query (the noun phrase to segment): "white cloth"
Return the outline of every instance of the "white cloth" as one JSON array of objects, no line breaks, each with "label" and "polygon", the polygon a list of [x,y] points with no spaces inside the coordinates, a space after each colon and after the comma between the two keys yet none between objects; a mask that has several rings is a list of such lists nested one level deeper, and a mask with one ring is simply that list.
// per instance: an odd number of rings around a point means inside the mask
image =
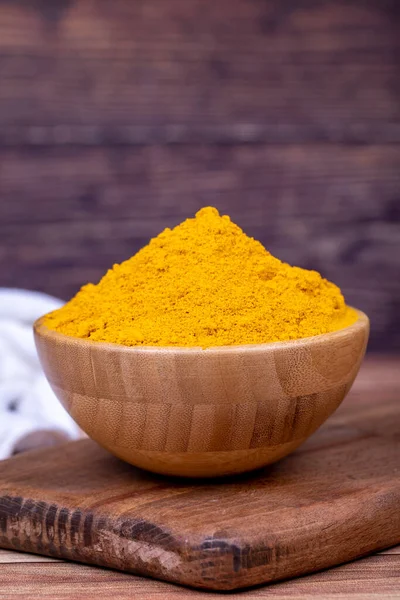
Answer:
[{"label": "white cloth", "polygon": [[23,439],[37,432],[48,432],[52,434],[61,434],[60,438],[75,439],[80,437],[80,430],[55,397],[42,371],[38,358],[33,338],[32,325],[35,320],[44,314],[61,306],[61,301],[42,293],[2,288],[0,292],[0,460],[7,458],[14,453]]}]

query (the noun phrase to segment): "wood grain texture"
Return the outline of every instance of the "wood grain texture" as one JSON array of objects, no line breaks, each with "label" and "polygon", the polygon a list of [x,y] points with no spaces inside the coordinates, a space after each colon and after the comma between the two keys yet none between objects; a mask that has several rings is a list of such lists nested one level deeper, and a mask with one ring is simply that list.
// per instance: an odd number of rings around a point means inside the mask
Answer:
[{"label": "wood grain texture", "polygon": [[[0,600],[35,600],[42,598],[53,600],[91,600],[95,598],[107,600],[111,597],[116,600],[192,600],[221,600],[221,593],[203,592],[135,576],[133,575],[68,563],[25,565],[20,562],[31,562],[30,555],[10,551],[7,555],[10,562],[0,567]],[[276,600],[398,600],[400,593],[400,552],[387,556],[380,554],[326,571],[277,584],[237,593],[230,593],[229,598],[248,600],[259,600],[273,597]],[[34,557],[41,561],[46,560],[42,557]],[[3,553],[0,549],[0,564]]]},{"label": "wood grain texture", "polygon": [[[400,159],[398,145],[346,146],[335,144],[311,144],[271,145],[267,144],[193,145],[160,146],[81,148],[0,149],[0,177],[2,196],[0,207],[1,225],[27,226],[32,223],[43,226],[34,239],[34,229],[29,232],[28,243],[36,242],[47,233],[46,225],[57,224],[52,241],[62,233],[62,225],[71,238],[77,228],[88,236],[96,225],[104,227],[97,232],[113,245],[118,243],[117,233],[124,236],[122,245],[136,244],[158,234],[163,227],[176,225],[203,206],[216,203],[221,212],[228,213],[243,227],[271,244],[290,244],[283,236],[285,225],[289,234],[295,236],[296,243],[303,242],[305,233],[300,227],[302,219],[308,234],[318,235],[317,225],[326,236],[329,219],[336,233],[343,235],[338,241],[346,253],[351,252],[346,243],[351,233],[350,227],[358,227],[357,236],[366,235],[372,225],[396,225],[400,217],[397,202],[400,185]],[[325,257],[328,267],[332,257],[339,263],[340,256],[330,256],[325,249]],[[127,221],[132,232],[129,237],[120,221]],[[107,222],[122,226],[120,230],[107,229]],[[102,252],[109,252],[111,248],[103,247]],[[12,241],[12,228],[8,241]],[[390,235],[389,227],[384,234]]]},{"label": "wood grain texture", "polygon": [[[399,428],[399,397],[400,373],[398,360],[366,362],[348,399],[322,428],[290,457],[253,475],[237,477],[217,483],[173,480],[137,470],[111,456],[88,440],[63,446],[51,453],[38,451],[11,459],[0,465],[0,502],[1,546],[103,565],[203,587],[229,589],[288,577],[322,569],[398,543],[400,538]],[[372,593],[399,592],[398,553],[373,558],[369,563],[357,562],[314,577],[308,585],[305,579],[248,593],[271,595],[299,595],[307,589],[325,593],[328,598],[339,590],[343,597],[365,593],[373,581]],[[55,565],[51,576],[55,584],[63,577],[73,585],[83,576],[91,589],[94,581],[125,584],[128,580],[108,572],[82,570],[80,575],[68,567]],[[130,580],[142,592],[153,589],[160,593],[181,593],[179,588],[152,588],[150,583]],[[11,584],[3,566],[0,570],[0,581]],[[32,566],[39,585],[42,580],[39,567]],[[29,581],[20,590],[29,590]]]},{"label": "wood grain texture", "polygon": [[218,0],[206,7],[197,0],[149,0],[145,2],[70,0],[15,2],[4,0],[0,3],[0,141],[4,144],[75,144],[207,142],[211,141],[238,142],[246,141],[291,142],[300,140],[391,143],[400,140],[398,89],[398,6],[389,0],[320,1],[298,0],[282,3],[276,1]]},{"label": "wood grain texture", "polygon": [[42,556],[34,554],[29,554],[20,552],[4,550],[0,550],[0,564],[30,563],[43,563],[60,562],[59,559],[55,559],[50,557]]},{"label": "wood grain texture", "polygon": [[117,456],[135,465],[162,474],[196,477],[227,475],[251,470],[271,463],[290,453],[310,436],[340,404],[354,381],[365,353],[369,331],[369,319],[359,311],[357,322],[340,331],[290,342],[202,349],[196,348],[128,347],[115,344],[96,343],[63,335],[47,329],[40,319],[35,325],[35,338],[42,366],[52,388],[66,409],[82,429],[93,439]]}]

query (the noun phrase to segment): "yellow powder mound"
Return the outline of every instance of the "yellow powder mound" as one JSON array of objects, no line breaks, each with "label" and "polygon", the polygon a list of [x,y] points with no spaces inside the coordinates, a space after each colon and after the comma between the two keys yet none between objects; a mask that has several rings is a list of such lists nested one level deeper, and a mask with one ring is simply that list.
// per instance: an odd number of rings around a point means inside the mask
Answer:
[{"label": "yellow powder mound", "polygon": [[199,211],[195,218],[186,220],[172,230],[166,229],[130,259],[108,271],[97,285],[86,284],[71,301],[45,318],[47,327],[67,335],[102,342],[110,342],[131,346],[200,346],[204,348],[212,346],[254,344],[302,338],[334,331],[348,326],[357,319],[356,311],[347,307],[339,288],[322,277],[316,272],[290,266],[271,255],[259,242],[248,236],[226,216],[220,216],[217,210],[209,207]]}]

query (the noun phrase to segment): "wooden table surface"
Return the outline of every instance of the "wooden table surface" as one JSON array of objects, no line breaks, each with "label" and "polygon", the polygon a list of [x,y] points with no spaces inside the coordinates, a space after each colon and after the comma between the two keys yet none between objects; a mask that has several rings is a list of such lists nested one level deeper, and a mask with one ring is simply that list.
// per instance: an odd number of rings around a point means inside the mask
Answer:
[{"label": "wooden table surface", "polygon": [[[177,598],[198,598],[211,599],[224,597],[219,593],[206,593],[119,572],[71,563],[28,554],[0,550],[0,600],[35,600],[41,598],[55,600],[113,599],[118,600],[132,599],[149,600],[157,599],[170,600]],[[384,552],[329,570],[285,582],[227,595],[245,599],[274,598],[278,600],[315,598],[322,600],[400,599],[400,545]],[[353,394],[375,394],[377,401],[384,395],[400,395],[400,359],[368,358],[355,384]]]},{"label": "wooden table surface", "polygon": [[205,599],[203,600],[221,599],[227,596],[245,600],[272,598],[279,600],[304,600],[311,598],[322,600],[373,600],[400,599],[400,546],[363,559],[326,571],[285,582],[241,592],[224,594],[197,591],[167,583],[148,579],[119,572],[50,559],[44,557],[3,550],[0,550],[0,600],[36,600],[40,599],[63,600],[110,600],[155,600]]}]

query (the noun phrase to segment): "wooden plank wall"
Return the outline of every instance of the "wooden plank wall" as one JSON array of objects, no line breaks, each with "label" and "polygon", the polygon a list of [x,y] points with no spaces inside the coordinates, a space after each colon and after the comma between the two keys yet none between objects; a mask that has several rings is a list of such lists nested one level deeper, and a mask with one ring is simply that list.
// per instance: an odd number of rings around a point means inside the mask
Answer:
[{"label": "wooden plank wall", "polygon": [[204,205],[215,204],[282,259],[320,271],[341,285],[349,301],[369,313],[372,320],[372,349],[400,350],[400,4],[393,0],[133,0],[0,0],[0,285],[34,288],[67,298],[88,280],[96,281],[108,266],[129,256],[164,227],[174,225]]}]

